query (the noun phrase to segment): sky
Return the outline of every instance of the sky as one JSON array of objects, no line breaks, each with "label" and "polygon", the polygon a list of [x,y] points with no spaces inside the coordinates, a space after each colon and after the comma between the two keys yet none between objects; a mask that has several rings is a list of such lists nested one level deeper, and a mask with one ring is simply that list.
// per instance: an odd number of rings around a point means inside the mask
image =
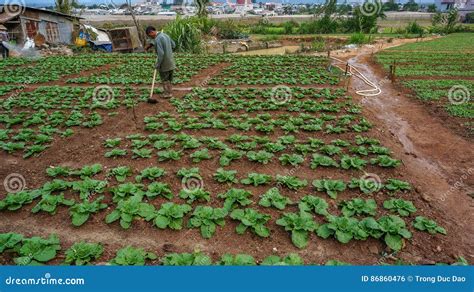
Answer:
[{"label": "sky", "polygon": [[[35,6],[33,7],[44,6],[50,6],[54,5],[55,1],[53,0],[0,0],[0,4],[6,3],[24,3],[29,6]],[[326,0],[261,0],[257,0],[257,2],[268,2],[291,3],[322,3]],[[104,3],[111,2],[111,0],[77,0],[82,4],[89,5],[96,4],[100,4]],[[117,4],[125,3],[125,0],[114,0],[113,2]],[[423,0],[422,3],[435,2],[428,0]],[[399,2],[403,3],[407,0],[399,0],[395,2]],[[348,0],[348,2],[357,2],[357,0]],[[219,2],[223,2],[226,0],[213,0]],[[132,0],[132,2],[136,2],[138,0]],[[234,0],[229,0],[232,2],[237,2]],[[420,0],[416,0],[416,2],[420,2]]]}]

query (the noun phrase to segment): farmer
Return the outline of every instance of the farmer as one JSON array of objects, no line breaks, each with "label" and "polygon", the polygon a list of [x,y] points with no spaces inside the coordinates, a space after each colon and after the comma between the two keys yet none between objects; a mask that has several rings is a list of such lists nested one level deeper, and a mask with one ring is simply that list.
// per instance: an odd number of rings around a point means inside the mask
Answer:
[{"label": "farmer", "polygon": [[4,42],[8,42],[9,40],[9,38],[6,27],[2,25],[0,25],[0,52],[2,56],[3,59],[7,59],[9,56],[9,49],[2,43]]},{"label": "farmer", "polygon": [[[155,66],[158,71],[161,79],[164,91],[163,97],[168,98],[172,97],[172,87],[173,73],[176,68],[173,52],[175,45],[174,41],[166,34],[162,32],[157,32],[155,28],[149,25],[146,29],[146,33],[148,37],[152,39],[151,43],[144,48],[147,50],[153,46],[154,46],[157,54],[157,61]],[[158,103],[155,99],[150,98],[148,101],[150,103]]]}]

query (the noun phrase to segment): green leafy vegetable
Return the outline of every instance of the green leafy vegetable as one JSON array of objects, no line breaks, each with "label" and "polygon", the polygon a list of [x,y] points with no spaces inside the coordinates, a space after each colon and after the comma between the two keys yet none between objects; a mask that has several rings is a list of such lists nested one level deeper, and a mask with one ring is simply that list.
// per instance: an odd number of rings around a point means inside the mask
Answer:
[{"label": "green leafy vegetable", "polygon": [[270,175],[255,173],[249,173],[247,178],[241,180],[241,183],[246,185],[250,185],[257,186],[267,184],[271,182],[272,178]]},{"label": "green leafy vegetable", "polygon": [[389,200],[386,200],[383,204],[384,208],[385,208],[389,210],[397,212],[400,216],[408,216],[413,213],[417,210],[411,201],[407,201],[402,199],[393,199]]},{"label": "green leafy vegetable", "polygon": [[328,203],[322,198],[310,195],[307,195],[301,199],[298,205],[299,210],[303,212],[315,212],[316,214],[323,215],[328,215]]},{"label": "green leafy vegetable", "polygon": [[100,196],[95,200],[90,203],[87,199],[81,203],[77,203],[70,207],[69,211],[72,221],[73,226],[81,226],[89,219],[90,215],[98,212],[103,209],[107,208],[107,204],[101,202],[105,196]]},{"label": "green leafy vegetable", "polygon": [[299,248],[303,248],[308,245],[309,237],[309,233],[314,231],[317,227],[317,224],[313,220],[312,216],[305,212],[301,212],[297,213],[284,213],[281,218],[276,221],[276,224],[284,227],[286,231],[291,231],[291,239],[294,245]]},{"label": "green leafy vegetable", "polygon": [[238,254],[234,255],[230,254],[224,254],[218,263],[219,265],[230,266],[252,266],[256,265],[255,259],[251,256],[246,254]]},{"label": "green leafy vegetable", "polygon": [[339,202],[339,206],[342,207],[341,211],[344,216],[349,217],[356,215],[375,215],[377,207],[376,203],[374,199],[368,199],[366,200],[358,198],[354,198],[354,199],[346,201]]},{"label": "green leafy vegetable", "polygon": [[312,184],[317,190],[322,192],[326,192],[331,198],[336,199],[337,197],[338,192],[343,192],[346,188],[346,184],[341,180],[337,180],[323,179],[321,180],[314,180]]},{"label": "green leafy vegetable", "polygon": [[224,208],[229,211],[234,208],[238,206],[246,206],[252,203],[252,200],[248,199],[253,195],[250,192],[243,189],[240,189],[232,188],[225,193],[219,194],[218,197],[224,199]]},{"label": "green leafy vegetable", "polygon": [[153,260],[157,259],[157,255],[151,252],[147,252],[142,248],[135,248],[131,246],[126,247],[121,249],[117,251],[116,257],[109,262],[114,265],[129,266],[144,266],[147,260]]},{"label": "green leafy vegetable", "polygon": [[185,204],[181,205],[170,202],[166,203],[162,204],[160,209],[156,212],[156,216],[154,220],[154,224],[161,229],[170,228],[176,230],[182,230],[183,220],[184,216],[192,209],[189,205]]},{"label": "green leafy vegetable", "polygon": [[435,221],[422,216],[417,216],[414,221],[412,226],[419,230],[428,232],[431,234],[442,233],[440,234],[446,235],[447,233],[445,229],[437,224]]},{"label": "green leafy vegetable", "polygon": [[292,190],[297,190],[307,186],[308,183],[306,179],[300,179],[294,176],[285,176],[277,175],[277,183],[287,187],[288,188]]},{"label": "green leafy vegetable", "polygon": [[233,219],[241,221],[241,223],[236,227],[236,231],[238,234],[242,234],[248,229],[249,229],[256,234],[261,237],[268,237],[270,234],[270,230],[264,225],[272,218],[269,215],[260,213],[253,209],[247,208],[245,209],[237,209],[233,210],[230,216]]},{"label": "green leafy vegetable", "polygon": [[135,218],[140,217],[147,221],[152,220],[156,215],[156,211],[153,205],[146,203],[141,202],[143,196],[135,195],[125,200],[119,200],[116,209],[107,215],[105,220],[107,224],[109,224],[120,219],[120,226],[125,229],[127,229],[131,227],[132,222]]},{"label": "green leafy vegetable", "polygon": [[278,188],[273,187],[263,194],[258,204],[264,207],[275,207],[275,208],[280,210],[284,210],[287,204],[292,204],[292,201],[288,198],[280,194]]},{"label": "green leafy vegetable", "polygon": [[213,265],[210,257],[199,252],[194,253],[173,253],[165,255],[161,260],[162,264],[166,266],[204,266]]},{"label": "green leafy vegetable", "polygon": [[202,236],[207,239],[212,237],[216,231],[217,226],[225,226],[225,220],[224,220],[228,213],[227,209],[221,208],[214,208],[207,206],[197,206],[194,211],[192,216],[188,222],[188,226],[194,228],[199,228]]},{"label": "green leafy vegetable", "polygon": [[103,246],[98,243],[88,243],[83,241],[73,244],[65,253],[66,256],[65,261],[66,264],[74,264],[80,266],[89,264],[93,261],[99,259],[103,252]]}]

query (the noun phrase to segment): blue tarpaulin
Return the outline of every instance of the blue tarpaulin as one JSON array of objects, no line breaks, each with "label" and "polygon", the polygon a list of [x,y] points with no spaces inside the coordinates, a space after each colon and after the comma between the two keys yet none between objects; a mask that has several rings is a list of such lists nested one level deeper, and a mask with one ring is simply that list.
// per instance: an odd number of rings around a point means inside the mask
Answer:
[{"label": "blue tarpaulin", "polygon": [[93,50],[100,50],[108,52],[112,52],[112,42],[96,41],[91,41],[91,46]]}]

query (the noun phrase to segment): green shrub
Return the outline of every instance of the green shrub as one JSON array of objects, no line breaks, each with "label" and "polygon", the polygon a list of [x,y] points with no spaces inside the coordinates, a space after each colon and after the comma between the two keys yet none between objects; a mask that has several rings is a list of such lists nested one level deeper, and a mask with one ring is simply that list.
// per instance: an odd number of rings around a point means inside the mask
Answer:
[{"label": "green shrub", "polygon": [[424,32],[424,28],[415,21],[413,21],[408,24],[405,29],[405,32],[409,34],[415,34],[421,36],[419,37],[423,36]]},{"label": "green shrub", "polygon": [[366,34],[362,33],[358,32],[360,33],[355,33],[351,35],[348,42],[351,44],[366,44],[371,42],[372,40],[372,36],[367,36]]},{"label": "green shrub", "polygon": [[202,36],[200,31],[193,18],[182,18],[178,16],[175,20],[169,23],[165,26],[163,30],[175,41],[176,45],[176,51],[179,52],[198,53],[202,53],[204,48],[202,40]]}]

